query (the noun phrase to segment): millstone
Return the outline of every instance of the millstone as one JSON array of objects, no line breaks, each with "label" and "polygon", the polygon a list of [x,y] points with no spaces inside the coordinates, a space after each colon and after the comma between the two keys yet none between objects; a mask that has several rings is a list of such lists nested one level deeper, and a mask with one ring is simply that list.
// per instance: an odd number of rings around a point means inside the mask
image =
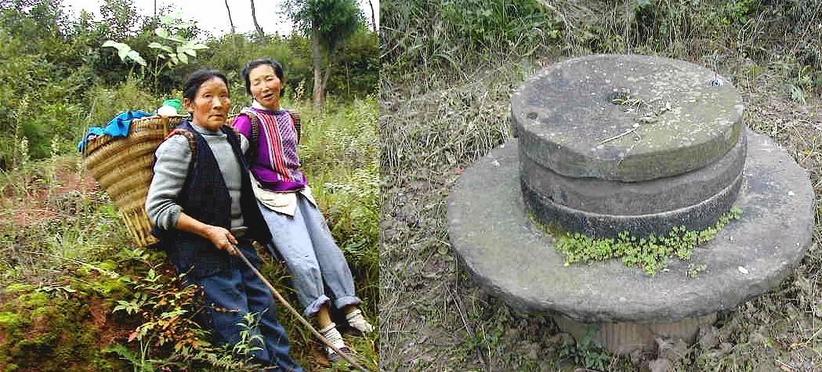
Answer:
[{"label": "millstone", "polygon": [[[602,329],[597,339],[606,340],[619,323],[637,323],[629,328],[638,330],[631,337],[643,337],[640,344],[653,343],[653,329],[676,329],[678,333],[694,333],[694,325],[703,324],[714,312],[732,309],[742,302],[763,293],[778,284],[802,258],[811,241],[814,219],[814,195],[807,173],[793,161],[787,152],[765,136],[747,132],[747,156],[739,193],[734,205],[743,211],[742,217],[719,232],[715,239],[695,249],[690,262],[707,265],[695,279],[686,275],[689,263],[673,259],[666,270],[650,278],[637,268],[627,267],[617,260],[565,266],[563,255],[554,249],[555,239],[530,222],[520,189],[517,142],[511,140],[466,169],[449,196],[447,216],[452,247],[466,268],[479,284],[514,307],[524,311],[562,315],[573,322],[591,324]],[[608,345],[612,351],[627,352],[623,345]]]},{"label": "millstone", "polygon": [[522,188],[523,198],[528,209],[539,222],[547,223],[552,227],[558,227],[566,231],[578,232],[592,237],[616,237],[624,231],[635,237],[645,237],[653,234],[659,236],[666,234],[675,227],[684,227],[689,230],[702,230],[715,224],[721,215],[729,210],[736,199],[743,179],[741,173],[728,186],[706,200],[693,205],[669,211],[639,215],[607,215],[580,211],[557,204],[539,195],[522,182]]},{"label": "millstone", "polygon": [[523,151],[536,163],[561,175],[569,177],[584,177],[627,182],[644,181],[678,175],[701,168],[721,158],[737,143],[742,127],[743,106],[741,97],[731,85],[712,71],[690,63],[664,58],[633,55],[596,55],[572,59],[552,65],[527,81],[512,97],[512,116]]},{"label": "millstone", "polygon": [[521,180],[524,188],[531,190],[538,196],[569,209],[596,214],[633,216],[667,212],[696,205],[717,195],[737,180],[742,172],[746,155],[746,136],[740,136],[737,145],[717,161],[697,170],[670,177],[642,182],[627,182],[613,181],[590,178],[577,178],[562,176],[532,161],[519,146],[519,159]]}]

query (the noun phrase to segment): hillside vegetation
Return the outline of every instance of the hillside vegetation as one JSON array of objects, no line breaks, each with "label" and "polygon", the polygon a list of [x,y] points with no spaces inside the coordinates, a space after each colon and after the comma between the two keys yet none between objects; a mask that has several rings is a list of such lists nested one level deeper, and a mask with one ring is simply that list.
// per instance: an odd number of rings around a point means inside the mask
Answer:
[{"label": "hillside vegetation", "polygon": [[[85,14],[76,19],[67,17],[59,0],[23,0],[0,2],[0,154],[0,371],[125,370],[256,370],[247,358],[248,343],[227,349],[210,344],[207,332],[196,321],[203,304],[195,288],[185,286],[160,251],[138,247],[130,238],[114,204],[85,171],[75,146],[89,126],[102,126],[123,109],[156,110],[166,98],[182,98],[179,90],[187,74],[202,66],[224,70],[230,79],[234,114],[249,103],[239,71],[246,61],[269,56],[284,63],[287,82],[284,107],[301,112],[303,126],[300,153],[309,180],[338,243],[348,258],[367,317],[377,324],[379,182],[376,91],[378,75],[377,35],[363,27],[338,48],[328,86],[328,100],[322,108],[311,105],[311,64],[310,39],[297,33],[288,36],[231,34],[213,38],[195,25],[165,17],[147,17],[136,13],[130,0],[104,0],[100,20]],[[315,369],[329,366],[319,344],[281,305],[278,314],[289,333],[294,354],[303,366]],[[292,304],[298,304],[283,264],[265,255],[263,272]],[[361,363],[374,369],[378,362],[378,336],[361,337],[345,336]],[[194,54],[170,64],[151,43],[175,46],[199,44]],[[123,43],[141,54],[145,67],[131,58],[120,58],[116,49],[102,46],[108,40]],[[162,28],[171,37],[163,38],[156,28]]]}]

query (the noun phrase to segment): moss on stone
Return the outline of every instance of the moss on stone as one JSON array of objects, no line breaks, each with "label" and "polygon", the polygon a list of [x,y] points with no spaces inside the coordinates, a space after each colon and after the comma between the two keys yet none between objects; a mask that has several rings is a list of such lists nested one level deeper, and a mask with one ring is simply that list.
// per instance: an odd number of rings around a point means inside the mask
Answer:
[{"label": "moss on stone", "polygon": [[37,291],[26,293],[21,293],[18,297],[5,302],[0,309],[0,370],[9,371],[21,370],[60,371],[76,369],[108,371],[120,370],[127,367],[115,357],[104,354],[100,339],[101,331],[94,323],[87,305],[81,299],[53,296]]},{"label": "moss on stone", "polygon": [[694,248],[715,238],[718,233],[732,221],[741,218],[742,210],[734,208],[721,216],[717,222],[712,226],[700,231],[690,231],[683,227],[676,227],[663,236],[652,235],[642,238],[630,235],[627,231],[620,233],[617,238],[598,238],[587,236],[583,234],[565,231],[554,225],[547,226],[540,223],[531,215],[531,221],[556,239],[556,249],[565,255],[565,265],[581,262],[588,263],[615,258],[620,258],[626,266],[640,268],[647,274],[652,276],[666,268],[671,257],[676,257],[682,260],[688,260],[692,255]]}]

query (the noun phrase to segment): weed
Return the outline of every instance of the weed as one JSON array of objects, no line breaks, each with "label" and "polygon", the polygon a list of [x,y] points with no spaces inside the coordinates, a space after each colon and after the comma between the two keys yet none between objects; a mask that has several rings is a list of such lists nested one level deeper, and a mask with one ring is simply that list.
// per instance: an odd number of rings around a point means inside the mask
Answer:
[{"label": "weed", "polygon": [[599,370],[606,370],[613,357],[595,342],[594,337],[597,332],[597,326],[590,326],[582,337],[574,342],[567,342],[562,345],[559,351],[560,358],[572,360],[575,364]]},{"label": "weed", "polygon": [[519,44],[532,45],[557,40],[561,35],[556,21],[541,7],[537,1],[525,1],[515,2],[495,0],[490,1],[476,0],[445,1],[442,5],[444,19],[452,26],[456,37],[466,41],[472,48],[486,49],[498,46],[502,44],[514,48]]},{"label": "weed", "polygon": [[697,278],[699,274],[705,271],[708,265],[704,264],[699,264],[691,263],[688,267],[686,273],[686,275],[690,278]]},{"label": "weed", "polygon": [[241,321],[237,325],[241,328],[240,335],[240,340],[232,346],[232,353],[248,358],[251,358],[252,353],[262,350],[261,345],[263,345],[264,340],[258,329],[260,319],[263,314],[246,313]]},{"label": "weed", "polygon": [[[457,76],[468,77],[474,72],[465,68],[489,61],[497,61],[501,63],[510,55],[530,55],[546,49],[562,37],[561,23],[552,11],[544,7],[540,1],[532,0],[508,1],[498,0],[486,1],[478,0],[456,1],[415,0],[411,1],[387,1],[382,4],[385,26],[380,45],[383,52],[381,73],[393,75],[393,80],[399,77],[413,85],[427,86]],[[423,79],[419,79],[420,71],[425,71]]]},{"label": "weed", "polygon": [[735,207],[721,216],[714,225],[703,230],[697,231],[689,231],[683,226],[674,227],[666,236],[659,236],[652,234],[646,237],[638,238],[625,231],[621,232],[617,238],[593,238],[580,233],[569,233],[556,230],[552,232],[540,223],[536,223],[557,237],[556,249],[564,254],[566,266],[578,262],[587,263],[615,258],[620,258],[626,266],[641,268],[645,273],[652,276],[666,268],[669,258],[674,256],[682,260],[688,260],[696,246],[703,244],[715,238],[718,233],[732,221],[740,218],[742,213],[741,209]]},{"label": "weed", "polygon": [[27,166],[30,160],[29,151],[29,141],[27,137],[23,136],[20,141],[19,146],[19,159],[16,165],[15,164],[15,169],[23,168]]},{"label": "weed", "polygon": [[648,104],[642,99],[638,97],[633,96],[630,91],[621,91],[613,94],[611,98],[611,103],[622,106],[624,106],[626,111],[629,112],[634,111]]}]

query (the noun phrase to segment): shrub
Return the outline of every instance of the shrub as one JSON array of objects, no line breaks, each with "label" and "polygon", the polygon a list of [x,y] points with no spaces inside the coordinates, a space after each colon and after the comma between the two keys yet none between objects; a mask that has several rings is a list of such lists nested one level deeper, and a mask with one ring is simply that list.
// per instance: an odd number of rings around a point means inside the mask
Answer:
[{"label": "shrub", "polygon": [[357,280],[357,285],[374,315],[378,299],[376,288],[379,278],[378,266],[379,258],[379,138],[377,130],[378,107],[374,98],[357,99],[347,106],[329,101],[325,112],[316,112],[310,105],[299,106],[304,119],[302,142],[299,149],[302,163],[310,183],[321,207],[326,213],[333,234],[338,244],[344,251]]},{"label": "shrub", "polygon": [[457,35],[472,47],[485,50],[503,47],[514,48],[519,45],[533,45],[544,44],[550,40],[558,40],[560,32],[555,21],[537,1],[533,0],[512,1],[498,0],[487,1],[482,0],[443,1],[443,16]]}]

